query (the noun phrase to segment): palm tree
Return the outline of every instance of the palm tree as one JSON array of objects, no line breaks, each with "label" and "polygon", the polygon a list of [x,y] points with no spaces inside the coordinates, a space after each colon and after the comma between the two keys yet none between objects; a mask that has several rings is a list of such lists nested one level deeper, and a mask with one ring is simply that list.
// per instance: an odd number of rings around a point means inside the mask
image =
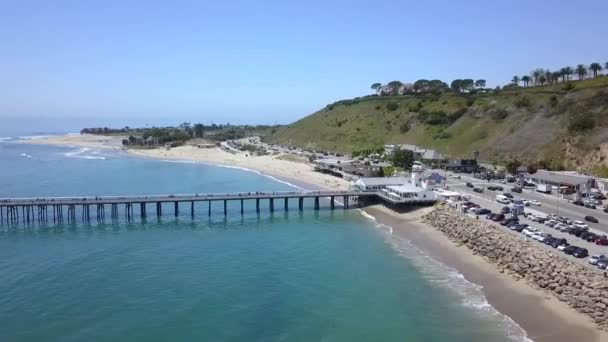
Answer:
[{"label": "palm tree", "polygon": [[570,67],[569,66],[561,69],[562,75],[563,73],[562,77],[565,78],[564,81],[567,80],[569,81],[570,80],[570,76],[574,73],[574,70]]},{"label": "palm tree", "polygon": [[602,66],[598,63],[592,63],[589,67],[589,68],[593,73],[593,77],[596,78],[598,73],[598,72],[602,70]]},{"label": "palm tree", "polygon": [[534,84],[535,86],[538,85],[538,80],[541,75],[541,71],[539,69],[535,69],[531,74],[532,75],[534,80]]},{"label": "palm tree", "polygon": [[542,87],[547,80],[547,77],[546,76],[541,74],[539,78],[539,81],[541,85]]},{"label": "palm tree", "polygon": [[576,73],[578,76],[579,80],[585,79],[584,78],[587,74],[587,68],[582,64],[578,64],[576,68]]},{"label": "palm tree", "polygon": [[551,83],[552,85],[552,72],[550,70],[546,69],[547,70],[544,70],[543,74],[545,77],[545,82],[550,85]]},{"label": "palm tree", "polygon": [[527,87],[528,87],[530,81],[530,77],[526,75],[522,77],[521,80],[522,81],[524,82],[524,86]]},{"label": "palm tree", "polygon": [[519,85],[520,79],[520,77],[518,76],[514,76],[512,79],[512,83],[515,85]]},{"label": "palm tree", "polygon": [[552,78],[552,83],[555,84],[559,83],[559,78],[563,76],[562,75],[560,71],[556,71],[551,74]]}]

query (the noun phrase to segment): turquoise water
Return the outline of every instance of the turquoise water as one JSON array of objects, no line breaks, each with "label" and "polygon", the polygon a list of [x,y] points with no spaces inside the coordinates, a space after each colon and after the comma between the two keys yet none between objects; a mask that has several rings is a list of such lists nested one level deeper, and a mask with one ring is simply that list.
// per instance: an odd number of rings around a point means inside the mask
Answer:
[{"label": "turquoise water", "polygon": [[[219,204],[209,218],[206,206],[197,207],[196,217],[191,219],[188,210],[175,219],[170,210],[159,220],[45,227],[0,228],[0,341],[320,341],[505,341],[521,339],[523,334],[511,321],[488,306],[479,288],[467,282],[456,272],[433,261],[356,210],[284,211],[278,205],[274,215],[264,208],[258,216],[252,204],[241,217],[239,207],[231,207],[226,219]],[[116,153],[88,149],[36,146],[5,142],[0,144],[0,197],[123,194],[292,190],[292,186],[252,172],[212,166],[131,158]]]}]

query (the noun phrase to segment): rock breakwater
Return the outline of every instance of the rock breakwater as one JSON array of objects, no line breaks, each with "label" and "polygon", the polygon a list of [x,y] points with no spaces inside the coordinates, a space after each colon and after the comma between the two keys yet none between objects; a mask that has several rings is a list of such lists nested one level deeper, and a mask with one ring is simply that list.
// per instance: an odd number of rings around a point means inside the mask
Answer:
[{"label": "rock breakwater", "polygon": [[489,262],[496,265],[500,273],[508,274],[517,280],[525,281],[535,288],[541,289],[583,314],[588,315],[602,330],[608,330],[608,279],[604,275],[586,267],[570,261],[560,256],[558,251],[550,251],[503,230],[494,224],[465,216],[441,203],[431,212],[423,216],[422,221],[440,231],[458,245],[467,247],[475,254],[481,256]]}]

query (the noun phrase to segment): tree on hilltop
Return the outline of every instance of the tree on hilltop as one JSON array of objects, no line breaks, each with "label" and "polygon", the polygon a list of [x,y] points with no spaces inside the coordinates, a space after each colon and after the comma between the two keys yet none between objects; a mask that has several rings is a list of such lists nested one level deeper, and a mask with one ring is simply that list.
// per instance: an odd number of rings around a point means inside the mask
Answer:
[{"label": "tree on hilltop", "polygon": [[403,83],[399,81],[395,80],[388,83],[388,85],[390,88],[391,95],[397,95],[400,87],[404,84]]},{"label": "tree on hilltop", "polygon": [[461,84],[461,88],[464,90],[469,91],[473,89],[474,87],[474,80],[472,79],[463,79]]},{"label": "tree on hilltop", "polygon": [[591,64],[590,64],[589,68],[593,73],[593,77],[596,78],[598,74],[598,72],[602,70],[602,66],[598,63],[593,63]]},{"label": "tree on hilltop", "polygon": [[486,80],[482,79],[479,79],[475,81],[475,87],[480,88],[485,88],[486,84]]},{"label": "tree on hilltop", "polygon": [[516,85],[517,86],[518,86],[520,81],[520,77],[516,75],[517,76],[513,76],[512,81],[511,79],[512,84]]},{"label": "tree on hilltop", "polygon": [[578,64],[575,71],[578,76],[579,80],[585,79],[584,78],[587,74],[587,69],[583,64]]},{"label": "tree on hilltop", "polygon": [[528,87],[529,86],[530,78],[528,75],[526,75],[521,78],[521,82],[522,80],[524,84],[524,87]]},{"label": "tree on hilltop", "polygon": [[574,70],[570,67],[569,66],[561,69],[560,72],[562,73],[563,81],[565,82],[567,79],[568,81],[570,80],[570,76],[574,73]]},{"label": "tree on hilltop", "polygon": [[425,79],[416,80],[413,86],[415,92],[418,93],[423,91],[426,90],[427,87],[429,87],[429,81]]},{"label": "tree on hilltop", "polygon": [[378,88],[379,90],[382,86],[382,84],[381,83],[373,83],[370,88],[377,92],[378,92]]},{"label": "tree on hilltop", "polygon": [[457,92],[461,92],[462,86],[462,80],[460,79],[456,79],[452,81],[450,86],[453,91]]}]

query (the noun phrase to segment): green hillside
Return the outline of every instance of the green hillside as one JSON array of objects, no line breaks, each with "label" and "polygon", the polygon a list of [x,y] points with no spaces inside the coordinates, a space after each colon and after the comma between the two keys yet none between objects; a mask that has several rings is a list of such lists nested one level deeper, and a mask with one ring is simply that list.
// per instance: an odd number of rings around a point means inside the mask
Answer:
[{"label": "green hillside", "polygon": [[269,142],[316,149],[348,153],[354,151],[379,148],[385,144],[409,143],[438,150],[451,157],[467,157],[479,150],[481,159],[491,162],[500,163],[515,158],[555,169],[579,169],[599,174],[608,174],[608,77],[599,77],[594,79],[542,87],[520,88],[484,94],[468,94],[448,93],[440,95],[372,96],[336,102],[313,114],[278,130],[265,138]]}]

